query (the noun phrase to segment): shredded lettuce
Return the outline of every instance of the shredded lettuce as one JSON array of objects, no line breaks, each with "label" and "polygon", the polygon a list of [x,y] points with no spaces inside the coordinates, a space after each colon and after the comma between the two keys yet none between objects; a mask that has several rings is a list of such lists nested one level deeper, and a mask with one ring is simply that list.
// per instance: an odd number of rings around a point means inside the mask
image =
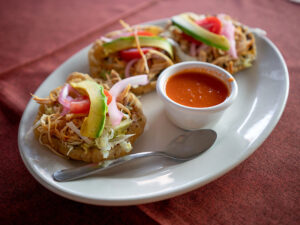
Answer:
[{"label": "shredded lettuce", "polygon": [[124,120],[118,125],[119,126],[113,127],[108,119],[106,121],[105,126],[101,135],[101,136],[95,139],[95,144],[101,151],[103,155],[103,158],[107,158],[109,155],[109,151],[114,147],[119,144],[122,149],[126,152],[130,152],[132,148],[131,143],[127,140],[135,134],[126,134],[128,128],[132,122],[133,121],[129,118],[128,118]]},{"label": "shredded lettuce", "polygon": [[127,153],[131,151],[132,150],[132,146],[130,142],[125,142],[125,141],[121,143],[120,144],[121,148]]},{"label": "shredded lettuce", "polygon": [[114,135],[114,130],[111,128],[109,128],[105,127],[103,131],[101,136],[95,139],[95,143],[97,147],[103,151],[107,151],[111,149],[114,146],[111,146],[110,140],[113,139]]},{"label": "shredded lettuce", "polygon": [[132,121],[130,118],[128,118],[120,122],[120,124],[115,127],[114,126],[115,136],[117,136],[123,134],[125,134],[128,127],[131,125]]}]

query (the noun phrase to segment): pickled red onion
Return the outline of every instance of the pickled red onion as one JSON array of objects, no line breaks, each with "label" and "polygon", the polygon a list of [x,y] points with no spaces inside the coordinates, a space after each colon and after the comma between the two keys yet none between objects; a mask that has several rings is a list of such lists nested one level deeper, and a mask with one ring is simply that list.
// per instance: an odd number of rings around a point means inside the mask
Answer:
[{"label": "pickled red onion", "polygon": [[135,63],[139,60],[137,59],[133,59],[127,63],[125,70],[125,76],[126,78],[130,77],[130,70],[134,63]]},{"label": "pickled red onion", "polygon": [[118,108],[117,106],[116,99],[118,96],[127,86],[129,84],[133,86],[136,85],[146,85],[148,82],[148,76],[146,75],[136,75],[138,76],[133,76],[122,80],[113,85],[113,86],[109,91],[112,96],[112,100],[110,104],[108,106],[108,112],[110,121],[113,126],[119,125],[122,119],[123,115],[123,114]]},{"label": "pickled red onion", "polygon": [[[61,114],[62,116],[70,112],[71,104],[73,101],[77,101],[78,102],[84,100],[82,101],[86,101],[80,93],[69,84],[65,84],[61,90],[59,94],[59,98],[58,99],[59,103],[63,106],[63,110]],[[73,93],[76,97],[77,98],[72,98],[72,97],[68,95],[71,93]]]},{"label": "pickled red onion", "polygon": [[229,54],[234,58],[238,58],[237,57],[236,45],[234,36],[235,32],[235,28],[233,24],[230,20],[226,20],[224,14],[221,14],[217,16],[221,21],[222,23],[221,34],[225,36],[228,40],[230,44]]},{"label": "pickled red onion", "polygon": [[67,108],[71,107],[70,106],[70,103],[68,99],[67,98],[67,97],[69,93],[69,89],[70,85],[68,84],[66,84],[61,90],[59,94],[59,99],[58,99],[60,104]]}]

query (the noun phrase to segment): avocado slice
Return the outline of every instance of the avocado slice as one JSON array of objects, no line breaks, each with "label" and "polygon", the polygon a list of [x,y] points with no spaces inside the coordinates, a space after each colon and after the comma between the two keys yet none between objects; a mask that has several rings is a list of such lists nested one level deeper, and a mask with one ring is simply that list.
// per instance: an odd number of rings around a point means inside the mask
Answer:
[{"label": "avocado slice", "polygon": [[86,80],[77,83],[73,82],[70,83],[71,86],[77,90],[84,93],[88,94],[90,101],[90,108],[89,112],[88,117],[85,117],[80,130],[81,135],[92,138],[96,138],[100,136],[102,133],[105,124],[107,108],[107,99],[104,93],[103,87],[95,82],[90,80]]},{"label": "avocado slice", "polygon": [[197,40],[202,42],[210,46],[211,46],[227,51],[229,50],[230,46],[229,42],[225,36],[215,34],[203,28],[197,24],[190,18],[188,14],[182,14],[172,17],[172,24],[180,28],[183,32]]},{"label": "avocado slice", "polygon": [[[127,37],[121,37],[110,42],[104,43],[103,45],[103,49],[106,56],[112,53],[131,48],[137,48],[135,38],[134,36],[129,36]],[[161,37],[157,36],[138,36],[141,47],[156,47],[166,51],[173,59],[173,52],[172,45],[165,39]]]}]

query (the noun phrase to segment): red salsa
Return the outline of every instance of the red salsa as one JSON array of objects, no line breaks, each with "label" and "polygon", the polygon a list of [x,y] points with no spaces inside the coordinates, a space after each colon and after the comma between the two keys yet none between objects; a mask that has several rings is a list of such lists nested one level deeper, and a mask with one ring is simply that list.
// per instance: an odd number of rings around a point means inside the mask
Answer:
[{"label": "red salsa", "polygon": [[216,105],[222,103],[229,95],[229,91],[225,83],[221,80],[211,75],[204,72],[192,71],[183,71],[171,76],[168,80],[166,86],[166,93],[168,97],[179,104],[191,107],[208,107]]}]

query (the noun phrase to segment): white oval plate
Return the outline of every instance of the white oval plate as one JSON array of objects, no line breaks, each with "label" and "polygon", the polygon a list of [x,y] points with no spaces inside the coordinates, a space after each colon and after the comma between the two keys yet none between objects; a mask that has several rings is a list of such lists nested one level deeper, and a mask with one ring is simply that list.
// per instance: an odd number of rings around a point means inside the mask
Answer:
[{"label": "white oval plate", "polygon": [[[276,46],[265,36],[256,36],[258,56],[254,66],[235,75],[239,88],[239,94],[234,104],[227,110],[219,123],[212,127],[218,134],[217,140],[213,147],[197,158],[188,162],[176,165],[166,161],[155,159],[142,160],[102,174],[71,182],[55,182],[52,178],[53,172],[57,170],[82,165],[82,163],[60,158],[38,143],[32,133],[26,135],[32,125],[39,106],[31,99],[23,114],[19,128],[18,143],[21,156],[30,173],[44,186],[50,190],[60,195],[73,200],[86,203],[100,205],[128,205],[152,202],[172,197],[192,190],[211,182],[235,167],[253,153],[263,142],[271,132],[277,123],[285,107],[289,88],[289,78],[287,68],[283,58]],[[174,137],[182,131],[170,123],[164,114],[163,107],[155,92],[141,97],[144,112],[148,119],[144,133],[134,145],[134,152],[160,149]],[[76,71],[89,73],[87,56],[90,45],[70,58],[49,76],[38,89],[34,95],[42,97],[48,96],[49,92],[56,87],[63,84],[69,73]],[[161,20],[151,23],[163,26],[167,20]]]}]

